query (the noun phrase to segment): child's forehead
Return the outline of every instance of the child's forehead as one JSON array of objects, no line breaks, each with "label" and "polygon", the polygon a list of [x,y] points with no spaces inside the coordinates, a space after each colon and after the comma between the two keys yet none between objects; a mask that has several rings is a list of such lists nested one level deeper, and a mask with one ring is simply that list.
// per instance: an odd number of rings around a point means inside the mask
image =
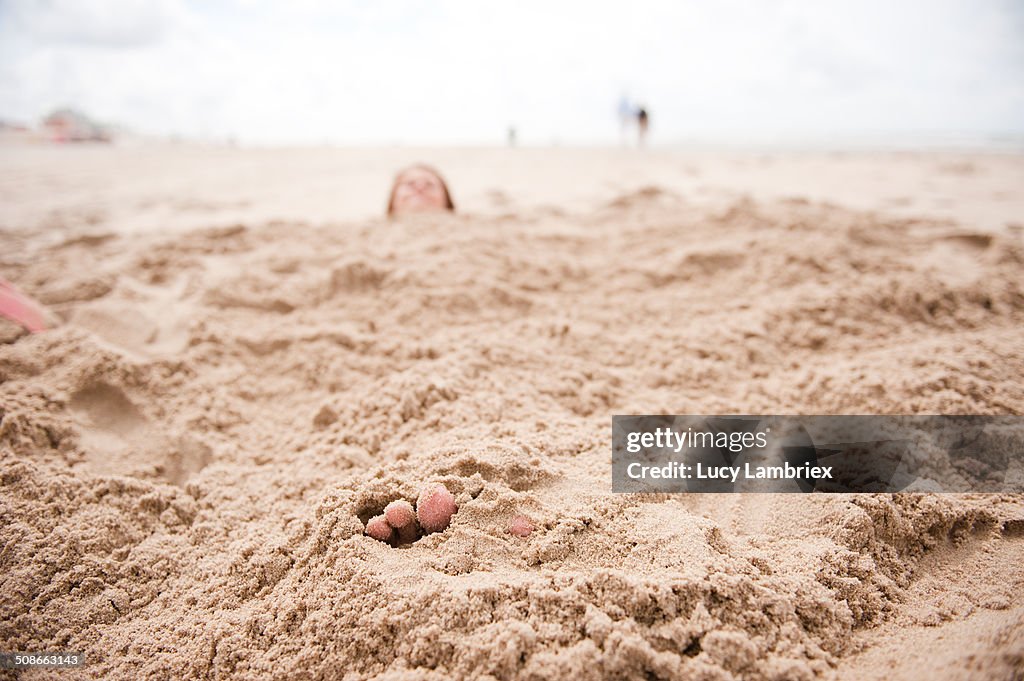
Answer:
[{"label": "child's forehead", "polygon": [[408,168],[400,172],[398,177],[399,181],[411,179],[415,176],[424,177],[428,177],[432,179],[440,181],[439,177],[436,173],[429,169],[424,167],[414,166],[415,167]]}]

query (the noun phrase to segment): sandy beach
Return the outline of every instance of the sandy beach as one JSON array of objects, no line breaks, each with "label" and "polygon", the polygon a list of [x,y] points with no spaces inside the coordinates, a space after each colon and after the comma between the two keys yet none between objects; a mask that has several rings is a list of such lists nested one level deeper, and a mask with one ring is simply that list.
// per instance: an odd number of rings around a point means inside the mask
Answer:
[{"label": "sandy beach", "polygon": [[[804,494],[636,495],[611,493],[611,417],[615,414],[1024,414],[1024,156],[998,153],[575,149],[242,149],[177,145],[47,147],[9,144],[0,148],[0,274],[48,307],[54,328],[31,335],[0,319],[0,650],[81,650],[88,664],[73,672],[33,670],[0,678],[181,679],[1019,679],[1024,669],[1024,498],[1002,494]],[[460,506],[449,527],[398,549],[364,535],[364,523],[396,498],[414,501],[422,484],[444,482]],[[440,167],[452,189],[458,213],[387,220],[382,216],[394,170],[419,159]],[[508,532],[520,514],[535,527],[525,538]]]}]

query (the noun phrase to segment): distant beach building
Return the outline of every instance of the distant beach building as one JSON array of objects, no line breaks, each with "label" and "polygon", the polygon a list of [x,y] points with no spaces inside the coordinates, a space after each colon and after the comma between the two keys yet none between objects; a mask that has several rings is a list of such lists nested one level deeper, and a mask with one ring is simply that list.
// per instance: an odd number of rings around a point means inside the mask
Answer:
[{"label": "distant beach building", "polygon": [[62,108],[56,110],[44,118],[42,122],[43,131],[51,141],[62,143],[67,142],[110,142],[111,140],[108,130],[90,119],[82,113],[69,108]]}]

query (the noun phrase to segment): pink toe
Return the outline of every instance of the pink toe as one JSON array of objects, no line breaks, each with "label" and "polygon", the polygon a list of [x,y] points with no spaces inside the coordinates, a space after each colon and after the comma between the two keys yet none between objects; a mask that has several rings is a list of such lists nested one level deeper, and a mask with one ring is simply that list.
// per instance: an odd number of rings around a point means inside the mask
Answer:
[{"label": "pink toe", "polygon": [[396,500],[388,504],[384,510],[384,515],[390,525],[394,528],[399,529],[416,522],[416,514],[411,503],[405,500]]},{"label": "pink toe", "polygon": [[418,498],[416,510],[417,517],[421,526],[426,533],[442,531],[448,527],[453,514],[457,512],[458,507],[453,496],[443,484],[430,485],[422,491]]},{"label": "pink toe", "polygon": [[388,523],[386,519],[382,514],[369,520],[366,526],[366,534],[378,540],[386,542],[390,541],[393,535],[393,529]]},{"label": "pink toe", "polygon": [[518,537],[526,537],[530,535],[534,529],[533,523],[525,515],[517,515],[512,520],[509,526],[509,533]]}]

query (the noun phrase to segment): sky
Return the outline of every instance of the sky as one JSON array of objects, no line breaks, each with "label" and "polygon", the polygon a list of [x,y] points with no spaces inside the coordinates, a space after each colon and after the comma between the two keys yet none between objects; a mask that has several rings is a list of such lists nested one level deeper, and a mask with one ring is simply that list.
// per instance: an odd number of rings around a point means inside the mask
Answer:
[{"label": "sky", "polygon": [[1024,2],[1017,0],[634,0],[606,3],[599,0],[429,0],[0,0],[0,119],[30,124],[60,105],[76,107],[94,118],[144,134],[215,140],[233,139],[243,144],[502,144],[511,125],[525,144],[603,144],[619,140],[618,103],[624,95],[650,112],[652,142],[669,143],[715,139],[887,137],[958,134],[979,137],[1024,135]]}]

